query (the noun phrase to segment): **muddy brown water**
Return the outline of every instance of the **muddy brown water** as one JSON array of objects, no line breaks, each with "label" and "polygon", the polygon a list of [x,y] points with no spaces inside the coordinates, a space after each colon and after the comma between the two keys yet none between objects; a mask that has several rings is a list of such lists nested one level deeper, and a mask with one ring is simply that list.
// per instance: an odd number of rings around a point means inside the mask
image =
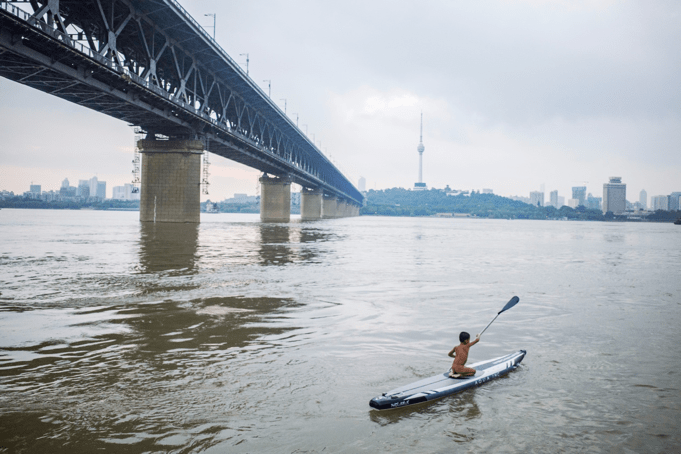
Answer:
[{"label": "muddy brown water", "polygon": [[[0,452],[235,452],[674,452],[681,444],[681,330],[681,228],[670,224],[653,224],[368,217],[289,224],[260,224],[257,215],[204,214],[201,225],[140,225],[134,212],[0,210]],[[514,294],[521,303],[498,318],[470,353],[469,363],[525,348],[528,353],[519,370],[479,388],[413,408],[374,412],[368,400],[384,391],[449,369],[447,354],[461,330],[479,332]]]}]

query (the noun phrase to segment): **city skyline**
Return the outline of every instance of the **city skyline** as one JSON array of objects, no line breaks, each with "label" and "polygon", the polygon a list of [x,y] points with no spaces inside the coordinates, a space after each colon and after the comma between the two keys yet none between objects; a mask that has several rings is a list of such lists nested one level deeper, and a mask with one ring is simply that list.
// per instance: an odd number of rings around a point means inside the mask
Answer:
[{"label": "city skyline", "polygon": [[[583,206],[593,209],[601,209],[603,198],[588,191],[586,186],[572,187],[572,198],[567,199],[559,194],[558,190],[545,191],[547,190],[530,191],[529,197],[514,195],[504,196],[515,200],[519,200],[532,205],[561,207],[566,206],[573,208]],[[84,185],[88,186],[90,194],[93,190],[94,185],[99,184],[96,197],[107,199],[130,200],[139,200],[139,186],[131,183],[111,187],[111,196],[106,195],[102,198],[101,193],[106,194],[107,183],[94,176],[88,180],[78,180],[78,187],[70,186],[70,182],[67,177],[62,182],[59,189],[72,188],[75,196],[82,197],[81,188]],[[681,192],[676,191],[669,194],[648,195],[647,190],[643,189],[638,193],[638,200],[635,200],[635,194],[631,194],[631,200],[624,195],[624,201],[637,209],[651,209],[675,210],[680,207],[677,198],[681,196]],[[18,191],[15,196],[25,196],[29,194],[33,197],[37,195],[58,192],[51,188],[45,188],[39,183],[31,181],[28,191]],[[360,175],[358,185],[361,191],[365,191],[366,179]],[[608,185],[614,178],[621,181],[621,177],[610,177],[608,182],[603,183],[603,192],[599,195],[604,195]],[[483,193],[494,193],[494,189],[486,188],[476,190]],[[234,196],[255,197],[245,193],[235,193]],[[445,188],[428,188],[438,190],[449,190],[448,184]],[[0,192],[14,192],[0,187]],[[203,201],[211,201],[210,196]],[[407,187],[403,189],[419,190]],[[222,200],[228,199],[227,194]],[[546,197],[547,191],[550,195]]]},{"label": "city skyline", "polygon": [[[542,185],[568,196],[572,187],[586,184],[588,193],[599,194],[611,175],[622,175],[632,195],[644,189],[652,196],[673,193],[681,171],[681,102],[681,90],[674,79],[679,70],[681,33],[673,18],[681,9],[676,3],[615,3],[565,4],[554,0],[463,5],[435,2],[423,6],[415,22],[410,8],[383,8],[381,3],[316,4],[308,14],[297,14],[310,6],[296,2],[254,14],[258,6],[247,3],[227,6],[217,1],[182,0],[182,5],[198,20],[207,12],[218,14],[217,41],[241,65],[240,53],[250,52],[250,74],[254,81],[271,80],[272,99],[288,98],[288,111],[300,116],[300,123],[355,183],[364,174],[368,188],[412,187],[415,173],[413,145],[420,110],[428,112],[428,164],[426,170],[429,187],[472,189],[493,188],[498,195],[528,194]],[[23,193],[29,180],[56,189],[64,175],[95,174],[111,187],[131,183],[133,132],[126,124],[1,78],[0,164],[3,189]],[[231,193],[255,193],[259,172],[215,156],[211,157],[211,193],[201,198],[222,198]],[[41,118],[41,134],[34,134],[34,118]],[[290,32],[304,24],[312,27],[306,33]],[[408,33],[399,24],[412,23]],[[264,33],[251,33],[256,24]]]}]

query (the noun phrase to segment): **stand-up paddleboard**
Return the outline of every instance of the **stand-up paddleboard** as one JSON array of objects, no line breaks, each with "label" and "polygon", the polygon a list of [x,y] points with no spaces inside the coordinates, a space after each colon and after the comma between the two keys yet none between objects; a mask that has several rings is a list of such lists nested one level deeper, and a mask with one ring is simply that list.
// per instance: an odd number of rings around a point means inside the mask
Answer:
[{"label": "stand-up paddleboard", "polygon": [[498,358],[472,364],[466,367],[476,368],[476,375],[465,378],[450,378],[447,372],[430,377],[399,388],[394,389],[370,400],[370,406],[378,410],[393,409],[429,401],[453,394],[477,386],[506,374],[515,369],[525,356],[526,350],[522,350]]}]

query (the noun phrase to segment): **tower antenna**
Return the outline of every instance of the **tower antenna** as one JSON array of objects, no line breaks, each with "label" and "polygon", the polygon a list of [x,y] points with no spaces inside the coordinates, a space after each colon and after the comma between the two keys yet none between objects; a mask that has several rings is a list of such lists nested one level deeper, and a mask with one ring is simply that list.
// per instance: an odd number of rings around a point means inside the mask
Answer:
[{"label": "tower antenna", "polygon": [[420,134],[419,144],[417,148],[419,155],[419,165],[418,182],[414,186],[414,190],[425,190],[427,186],[423,181],[422,172],[422,158],[425,148],[423,144],[423,114],[421,110]]}]

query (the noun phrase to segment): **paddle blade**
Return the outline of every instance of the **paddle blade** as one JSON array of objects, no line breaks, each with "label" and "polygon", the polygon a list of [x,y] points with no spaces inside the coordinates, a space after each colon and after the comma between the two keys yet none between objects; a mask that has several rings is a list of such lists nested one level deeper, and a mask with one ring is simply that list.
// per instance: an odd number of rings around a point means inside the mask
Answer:
[{"label": "paddle blade", "polygon": [[519,302],[519,298],[516,296],[514,296],[504,307],[499,313],[498,311],[498,315],[514,306]]}]

